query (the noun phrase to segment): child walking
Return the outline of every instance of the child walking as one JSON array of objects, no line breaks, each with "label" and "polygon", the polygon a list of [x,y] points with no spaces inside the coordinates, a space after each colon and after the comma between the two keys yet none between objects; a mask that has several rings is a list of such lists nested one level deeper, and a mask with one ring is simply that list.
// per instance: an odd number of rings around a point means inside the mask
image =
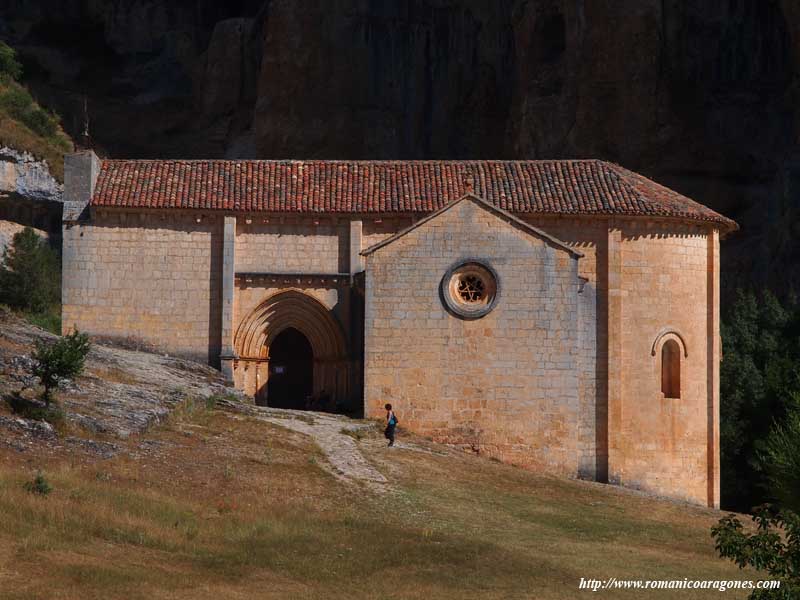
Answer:
[{"label": "child walking", "polygon": [[387,423],[384,436],[389,440],[388,445],[390,447],[394,445],[395,439],[395,432],[398,421],[390,403],[384,404],[387,412],[386,419]]}]

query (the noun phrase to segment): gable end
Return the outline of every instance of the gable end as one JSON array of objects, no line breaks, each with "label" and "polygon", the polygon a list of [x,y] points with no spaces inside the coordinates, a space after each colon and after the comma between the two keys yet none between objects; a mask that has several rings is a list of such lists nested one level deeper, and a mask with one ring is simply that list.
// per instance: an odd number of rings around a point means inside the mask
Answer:
[{"label": "gable end", "polygon": [[583,254],[575,250],[564,242],[537,228],[525,222],[508,212],[499,208],[476,195],[468,193],[416,222],[410,226],[366,249],[359,254],[367,256],[394,242],[462,202],[468,200],[505,221],[509,224],[531,235],[540,239],[552,247],[568,253],[575,259],[582,258]]}]

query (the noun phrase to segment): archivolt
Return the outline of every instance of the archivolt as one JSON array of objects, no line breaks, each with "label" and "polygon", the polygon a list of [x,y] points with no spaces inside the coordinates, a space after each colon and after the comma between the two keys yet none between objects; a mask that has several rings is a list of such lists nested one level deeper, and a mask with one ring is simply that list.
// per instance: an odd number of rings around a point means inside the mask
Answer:
[{"label": "archivolt", "polygon": [[661,330],[656,337],[652,345],[651,352],[651,356],[656,356],[657,349],[662,339],[667,336],[674,336],[679,341],[684,353],[684,357],[688,357],[688,350],[684,338],[675,328],[668,327]]},{"label": "archivolt", "polygon": [[298,290],[289,290],[276,293],[265,300],[242,321],[235,335],[235,347],[238,355],[242,359],[261,357],[262,348],[268,348],[273,339],[285,329],[292,327],[304,334],[312,346],[315,360],[340,359],[345,356],[345,347],[344,338],[340,327],[327,308],[314,298]]}]

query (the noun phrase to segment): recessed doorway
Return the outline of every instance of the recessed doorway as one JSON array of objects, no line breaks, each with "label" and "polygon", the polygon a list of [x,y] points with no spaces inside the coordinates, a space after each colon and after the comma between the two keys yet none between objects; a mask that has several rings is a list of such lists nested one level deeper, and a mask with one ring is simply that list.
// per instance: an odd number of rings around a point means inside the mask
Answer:
[{"label": "recessed doorway", "polygon": [[275,337],[269,348],[269,376],[267,384],[267,404],[271,407],[293,409],[307,409],[313,393],[313,379],[314,359],[312,347],[305,335],[294,328],[287,328]]}]

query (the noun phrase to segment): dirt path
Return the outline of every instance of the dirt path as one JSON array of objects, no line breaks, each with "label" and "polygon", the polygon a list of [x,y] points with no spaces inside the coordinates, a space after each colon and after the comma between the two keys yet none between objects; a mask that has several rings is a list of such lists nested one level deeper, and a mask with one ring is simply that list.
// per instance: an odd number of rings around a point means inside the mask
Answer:
[{"label": "dirt path", "polygon": [[309,415],[303,413],[298,417],[296,411],[285,411],[278,409],[261,408],[260,411],[269,411],[270,414],[259,417],[266,421],[310,436],[325,453],[333,469],[332,473],[340,479],[361,481],[372,484],[387,484],[387,479],[366,460],[361,452],[355,439],[342,431],[356,432],[369,429],[370,425],[349,423],[347,418],[328,414],[316,413]]},{"label": "dirt path", "polygon": [[368,462],[363,455],[355,438],[362,431],[365,435],[373,425],[355,421],[343,416],[317,412],[288,410],[255,406],[223,401],[217,404],[224,408],[244,413],[255,418],[311,437],[324,453],[330,464],[330,472],[339,479],[351,483],[361,482],[378,491],[385,491],[388,487],[388,479]]},{"label": "dirt path", "polygon": [[[94,343],[88,358],[85,373],[75,381],[65,382],[58,395],[71,423],[91,432],[109,434],[120,439],[143,433],[189,401],[202,400],[215,396],[219,407],[309,436],[325,454],[327,461],[323,466],[338,479],[353,484],[364,485],[380,492],[392,489],[386,476],[373,465],[375,461],[384,472],[391,472],[391,467],[379,459],[368,461],[362,451],[371,453],[385,443],[371,423],[325,413],[259,407],[246,403],[241,395],[226,387],[219,372],[200,364],[158,354]],[[31,374],[32,361],[31,354],[35,341],[42,339],[53,339],[53,335],[32,326],[8,313],[0,312],[0,395],[36,385],[37,381]],[[21,440],[10,440],[16,449],[23,450],[46,438],[53,447],[59,438],[51,428],[43,432],[48,426],[8,416],[0,420],[1,432],[17,431]],[[96,448],[96,453],[113,455],[121,448],[114,444]],[[398,443],[397,450],[427,451],[412,444]],[[85,445],[92,442],[70,438],[67,442]],[[0,435],[0,443],[9,437]]]}]

